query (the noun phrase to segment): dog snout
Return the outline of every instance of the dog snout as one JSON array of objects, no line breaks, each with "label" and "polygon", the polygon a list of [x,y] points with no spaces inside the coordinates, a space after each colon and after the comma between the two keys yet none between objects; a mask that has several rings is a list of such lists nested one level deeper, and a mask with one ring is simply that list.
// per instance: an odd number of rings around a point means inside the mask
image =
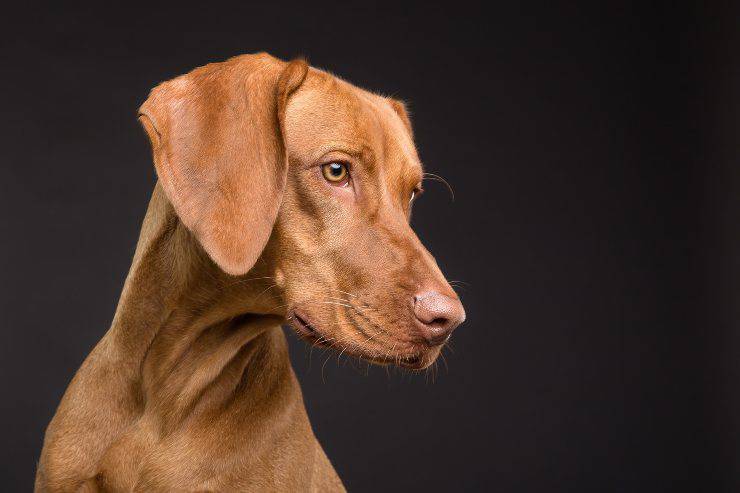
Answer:
[{"label": "dog snout", "polygon": [[442,344],[448,340],[453,330],[465,320],[465,312],[461,302],[457,299],[434,291],[428,291],[414,296],[414,312],[420,333],[428,345],[435,346]]}]

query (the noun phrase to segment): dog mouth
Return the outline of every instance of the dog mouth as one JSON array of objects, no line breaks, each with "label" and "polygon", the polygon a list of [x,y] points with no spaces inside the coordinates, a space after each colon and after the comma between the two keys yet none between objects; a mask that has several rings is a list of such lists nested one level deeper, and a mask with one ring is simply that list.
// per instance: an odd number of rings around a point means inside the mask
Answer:
[{"label": "dog mouth", "polygon": [[328,342],[324,340],[314,326],[309,323],[306,319],[294,311],[289,320],[295,323],[291,324],[297,329],[300,335],[315,340],[314,342],[321,344],[328,345]]},{"label": "dog mouth", "polygon": [[324,337],[314,324],[311,323],[306,316],[293,311],[288,319],[296,330],[300,337],[312,344],[318,346],[340,350],[345,354],[358,357],[373,364],[383,366],[394,365],[413,370],[420,370],[425,368],[430,365],[426,360],[423,353],[417,353],[409,355],[400,355],[396,356],[372,354],[357,349],[351,350],[347,348],[339,347],[333,343],[331,338]]}]

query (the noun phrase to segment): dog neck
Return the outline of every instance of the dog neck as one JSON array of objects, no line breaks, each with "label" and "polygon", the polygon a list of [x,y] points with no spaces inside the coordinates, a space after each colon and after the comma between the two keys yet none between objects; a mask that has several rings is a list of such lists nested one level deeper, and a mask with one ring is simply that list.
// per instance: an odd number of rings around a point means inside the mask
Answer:
[{"label": "dog neck", "polygon": [[279,327],[282,317],[272,307],[281,304],[268,295],[272,286],[271,277],[256,268],[241,279],[226,275],[211,261],[177,217],[158,185],[153,194],[143,225],[136,251],[107,340],[109,354],[114,356],[119,371],[127,373],[132,382],[141,382],[145,403],[156,402],[167,408],[167,414],[179,414],[192,409],[203,396],[204,392],[228,374],[227,382],[219,382],[221,401],[238,388],[246,368],[265,363],[265,352],[269,352],[269,361],[280,360],[280,366],[289,365],[284,337]]},{"label": "dog neck", "polygon": [[[204,490],[221,490],[203,479],[200,468],[182,468],[181,457],[198,464],[233,464],[271,485],[288,470],[295,472],[291,485],[272,488],[279,491],[296,491],[310,472],[318,449],[303,404],[300,388],[290,363],[285,336],[280,326],[285,317],[273,308],[281,303],[263,295],[272,285],[266,274],[258,269],[239,279],[221,273],[179,221],[161,189],[157,185],[147,212],[134,258],[111,328],[77,371],[48,429],[37,478],[37,489],[77,491],[82,481],[91,481],[103,491],[155,491],[180,490],[171,486],[202,484]],[[322,451],[318,456],[329,477],[337,478]],[[168,487],[145,481],[168,478]],[[168,454],[161,451],[175,446]]]}]

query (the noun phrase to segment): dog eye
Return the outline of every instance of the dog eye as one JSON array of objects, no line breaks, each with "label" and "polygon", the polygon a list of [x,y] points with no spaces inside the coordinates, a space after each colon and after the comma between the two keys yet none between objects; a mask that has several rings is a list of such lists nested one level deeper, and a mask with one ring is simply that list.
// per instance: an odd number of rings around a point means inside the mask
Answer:
[{"label": "dog eye", "polygon": [[409,201],[410,205],[414,200],[416,198],[422,194],[423,193],[423,189],[419,186],[412,190]]},{"label": "dog eye", "polygon": [[325,179],[333,184],[340,185],[345,185],[348,183],[349,173],[347,165],[343,163],[333,162],[322,165],[322,172]]}]

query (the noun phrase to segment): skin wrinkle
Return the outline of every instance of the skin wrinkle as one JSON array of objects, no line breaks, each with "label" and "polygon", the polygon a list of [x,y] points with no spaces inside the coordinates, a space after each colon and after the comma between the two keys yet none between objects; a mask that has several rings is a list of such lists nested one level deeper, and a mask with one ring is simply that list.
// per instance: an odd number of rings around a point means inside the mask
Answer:
[{"label": "skin wrinkle", "polygon": [[[413,300],[419,289],[433,290],[457,301],[457,296],[409,226],[409,196],[422,174],[403,104],[363,90],[299,61],[287,63],[260,53],[205,66],[156,87],[141,108],[140,119],[150,140],[159,181],[152,195],[130,271],[110,329],[82,365],[69,386],[47,430],[36,479],[35,491],[344,491],[343,485],[314,435],[290,361],[281,324],[287,322],[310,344],[332,347],[342,354],[384,364],[397,362],[419,370],[432,364],[442,348],[422,343]],[[322,177],[321,165],[342,155],[350,164],[350,186],[342,189]],[[298,315],[310,325],[312,333],[298,323]]]}]

